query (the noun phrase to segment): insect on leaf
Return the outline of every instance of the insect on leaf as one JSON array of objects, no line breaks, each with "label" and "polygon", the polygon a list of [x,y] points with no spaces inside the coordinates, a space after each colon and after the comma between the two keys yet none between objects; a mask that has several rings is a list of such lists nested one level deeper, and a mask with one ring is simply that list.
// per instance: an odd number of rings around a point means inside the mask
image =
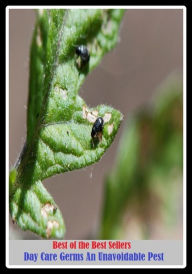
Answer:
[{"label": "insect on leaf", "polygon": [[[10,212],[12,217],[22,229],[28,229],[45,238],[55,237],[59,238],[64,236],[65,226],[60,212],[53,199],[43,186],[42,180],[60,173],[85,167],[98,161],[112,142],[120,125],[122,114],[111,107],[105,105],[101,105],[90,108],[78,94],[80,88],[86,76],[100,61],[105,53],[114,47],[117,41],[119,25],[123,14],[123,10],[74,10],[38,10],[37,21],[33,36],[31,49],[29,91],[27,122],[27,135],[26,148],[20,160],[17,170],[17,174],[12,192],[10,196]],[[104,121],[102,136],[102,140],[93,140],[91,133],[93,125],[98,117],[102,117]],[[76,45],[85,45],[89,53],[89,59],[85,64],[79,61],[80,56],[76,55]]]}]

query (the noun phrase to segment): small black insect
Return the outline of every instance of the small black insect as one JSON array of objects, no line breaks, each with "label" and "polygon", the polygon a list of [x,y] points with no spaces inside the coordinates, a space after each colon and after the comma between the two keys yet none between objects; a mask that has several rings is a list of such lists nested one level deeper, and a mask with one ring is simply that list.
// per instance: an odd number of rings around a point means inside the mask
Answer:
[{"label": "small black insect", "polygon": [[88,63],[90,56],[89,52],[86,46],[84,45],[79,45],[81,46],[77,46],[76,49],[76,53],[79,57],[80,56],[82,63],[82,65],[84,65]]},{"label": "small black insect", "polygon": [[104,121],[102,117],[98,117],[93,125],[91,133],[91,137],[94,139],[95,138],[99,139],[100,142],[102,139],[102,134]]}]

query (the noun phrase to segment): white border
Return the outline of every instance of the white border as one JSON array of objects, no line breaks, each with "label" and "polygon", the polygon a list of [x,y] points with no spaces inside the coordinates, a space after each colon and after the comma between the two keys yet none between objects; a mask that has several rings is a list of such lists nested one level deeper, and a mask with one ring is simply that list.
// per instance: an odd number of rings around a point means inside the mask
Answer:
[{"label": "white border", "polygon": [[[9,268],[185,268],[186,266],[186,79],[187,81],[186,72],[186,6],[121,6],[69,6],[33,6],[7,6],[6,9],[6,138],[6,176],[6,267]],[[124,9],[182,9],[183,11],[183,265],[33,265],[10,265],[9,262],[9,194],[8,196],[9,190],[8,191],[9,181],[9,118],[9,10],[14,9],[53,9],[51,8],[58,9],[64,8],[69,9],[94,9],[96,8],[103,9],[113,8]]]}]

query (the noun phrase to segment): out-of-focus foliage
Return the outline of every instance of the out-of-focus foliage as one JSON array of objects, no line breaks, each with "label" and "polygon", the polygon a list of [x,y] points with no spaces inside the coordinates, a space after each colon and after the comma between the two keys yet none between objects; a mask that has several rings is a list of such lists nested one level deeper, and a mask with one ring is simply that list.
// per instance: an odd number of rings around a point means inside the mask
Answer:
[{"label": "out-of-focus foliage", "polygon": [[160,89],[152,107],[147,107],[132,115],[127,124],[120,142],[115,167],[106,179],[105,186],[103,213],[101,224],[100,239],[123,239],[127,238],[132,239],[177,239],[182,237],[182,174],[183,152],[183,112],[182,83],[170,78]]}]

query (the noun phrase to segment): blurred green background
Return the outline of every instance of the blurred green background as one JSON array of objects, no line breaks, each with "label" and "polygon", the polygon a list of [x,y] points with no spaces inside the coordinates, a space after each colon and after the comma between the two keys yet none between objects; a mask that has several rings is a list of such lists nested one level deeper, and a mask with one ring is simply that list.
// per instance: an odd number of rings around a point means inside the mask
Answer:
[{"label": "blurred green background", "polygon": [[182,175],[183,161],[183,104],[182,83],[173,78],[166,81],[165,85],[159,89],[159,93],[152,106],[141,109],[132,115],[126,125],[122,136],[120,140],[116,162],[112,171],[105,181],[105,188],[103,212],[99,238],[106,239],[123,239],[128,238],[151,239],[160,238],[166,236],[168,240],[170,235],[176,238],[182,234],[182,197],[183,179]]}]

